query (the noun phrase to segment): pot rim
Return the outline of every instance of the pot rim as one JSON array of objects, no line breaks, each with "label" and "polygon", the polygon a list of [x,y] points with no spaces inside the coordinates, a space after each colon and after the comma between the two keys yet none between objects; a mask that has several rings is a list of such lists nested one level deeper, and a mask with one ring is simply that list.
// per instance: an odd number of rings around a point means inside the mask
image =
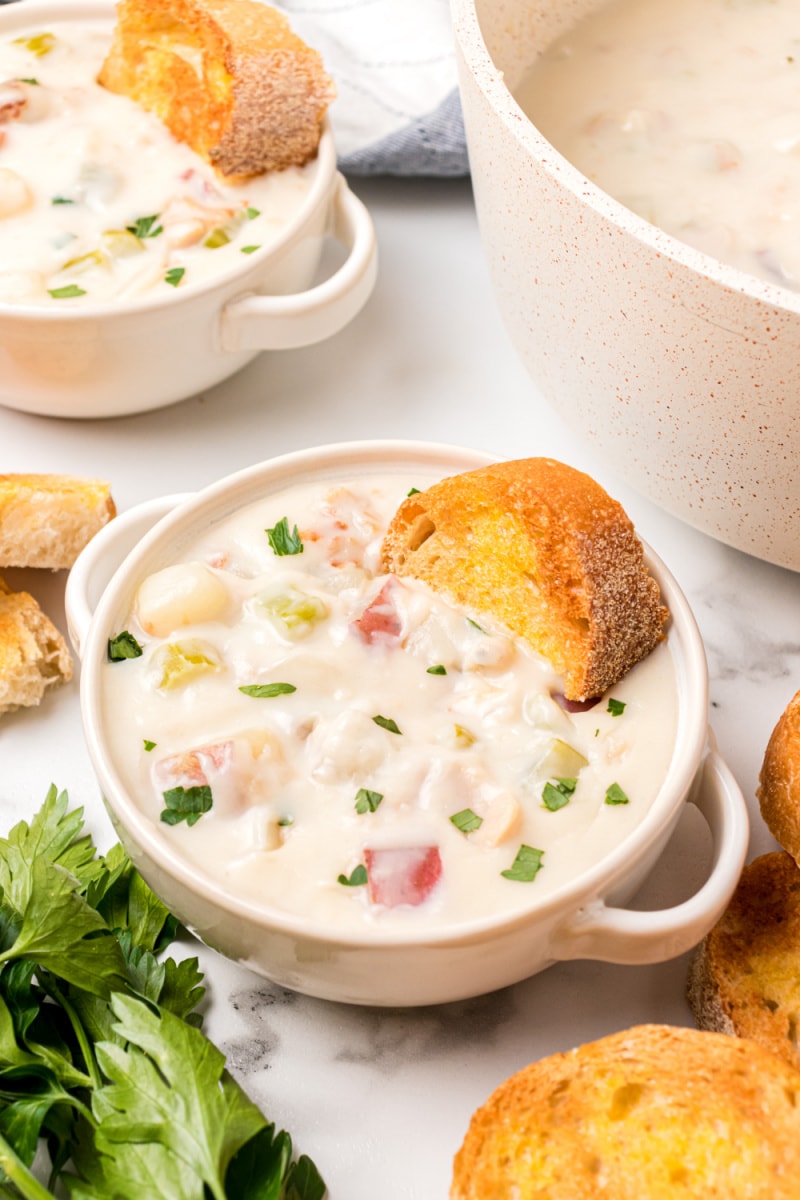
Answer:
[{"label": "pot rim", "polygon": [[647,563],[657,580],[671,615],[670,636],[680,699],[675,744],[665,780],[641,821],[604,859],[527,908],[510,914],[491,914],[436,931],[403,930],[384,935],[373,929],[340,931],[264,904],[235,897],[168,843],[152,820],[141,811],[127,790],[104,744],[101,673],[111,632],[130,607],[138,580],[175,557],[168,553],[196,531],[263,496],[267,487],[279,488],[303,474],[327,479],[384,469],[462,471],[497,461],[497,457],[477,450],[437,443],[384,440],[336,443],[280,455],[225,477],[182,501],[145,535],[113,574],[96,607],[84,642],[80,695],[84,733],[91,760],[113,818],[139,852],[190,893],[253,925],[319,944],[353,948],[459,945],[499,931],[504,933],[578,909],[585,900],[605,894],[631,873],[658,840],[666,837],[701,768],[707,748],[708,680],[705,650],[694,616],[676,581],[659,557],[644,543]]},{"label": "pot rim", "polygon": [[[312,175],[312,182],[298,209],[282,227],[278,236],[262,248],[207,279],[194,282],[163,296],[141,296],[109,302],[84,303],[78,308],[58,308],[48,305],[16,304],[0,301],[0,319],[32,320],[40,323],[57,322],[103,321],[107,323],[131,315],[142,315],[187,304],[193,300],[237,284],[244,285],[244,290],[257,288],[260,276],[269,268],[271,260],[279,258],[284,248],[328,201],[337,175],[337,154],[330,119],[327,113],[322,122],[322,132],[317,154],[305,167]],[[26,0],[0,7],[0,33],[35,24],[40,18],[60,22],[108,21],[111,28],[114,12],[114,0]]]},{"label": "pot rim", "polygon": [[503,71],[495,64],[482,33],[477,8],[482,0],[450,0],[455,41],[466,66],[479,89],[512,138],[537,161],[556,185],[562,187],[580,201],[586,203],[621,232],[629,235],[658,255],[707,278],[730,291],[751,296],[760,302],[779,309],[800,312],[800,292],[761,279],[690,246],[639,216],[593,182],[576,167],[546,138],[518,104],[505,81]]}]

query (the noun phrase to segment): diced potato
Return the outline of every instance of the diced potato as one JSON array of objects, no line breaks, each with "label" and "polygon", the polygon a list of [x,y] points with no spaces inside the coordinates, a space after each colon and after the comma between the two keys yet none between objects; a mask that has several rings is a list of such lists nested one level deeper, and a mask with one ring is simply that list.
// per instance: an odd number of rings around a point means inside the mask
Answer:
[{"label": "diced potato", "polygon": [[479,828],[470,835],[473,841],[483,845],[493,847],[507,839],[518,836],[522,822],[522,811],[520,805],[512,794],[504,792],[493,797],[482,812],[482,822]]},{"label": "diced potato", "polygon": [[136,612],[143,629],[152,636],[163,637],[180,627],[215,620],[224,614],[230,603],[230,595],[223,581],[203,563],[196,562],[168,567],[148,577],[139,588],[136,600]]},{"label": "diced potato", "polygon": [[367,714],[352,710],[342,713],[333,720],[319,721],[305,743],[310,773],[315,780],[324,783],[336,783],[365,776],[374,771],[383,761],[392,743]]},{"label": "diced potato", "polygon": [[196,639],[181,642],[167,643],[159,647],[152,656],[151,665],[157,681],[156,686],[164,690],[171,690],[185,685],[199,676],[220,670],[222,663],[216,649],[207,642]]},{"label": "diced potato", "polygon": [[0,219],[9,218],[26,210],[33,204],[33,194],[26,181],[16,172],[8,168],[0,168]]}]

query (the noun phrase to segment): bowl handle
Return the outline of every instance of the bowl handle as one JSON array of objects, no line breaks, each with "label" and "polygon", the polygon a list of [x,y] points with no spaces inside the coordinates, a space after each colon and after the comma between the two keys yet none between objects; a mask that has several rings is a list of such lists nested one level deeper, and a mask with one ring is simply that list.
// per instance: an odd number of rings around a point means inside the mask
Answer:
[{"label": "bowl handle", "polygon": [[594,959],[621,964],[641,964],[665,961],[689,950],[701,940],[721,916],[738,881],[747,854],[749,827],[746,807],[739,787],[727,766],[714,749],[708,752],[696,778],[689,799],[701,812],[711,832],[714,845],[714,857],[709,877],[696,894],[679,905],[658,911],[638,911],[608,906],[600,899],[589,904],[554,932],[552,943],[554,960]]},{"label": "bowl handle", "polygon": [[162,497],[144,502],[116,517],[94,536],[78,557],[68,576],[65,595],[65,607],[69,635],[76,652],[80,656],[94,611],[105,589],[119,566],[147,532],[163,517],[190,495],[186,493]]},{"label": "bowl handle", "polygon": [[224,307],[221,320],[222,348],[228,351],[291,349],[316,343],[340,331],[360,311],[373,289],[377,272],[377,253],[374,227],[368,210],[350,190],[343,176],[338,174],[332,202],[331,234],[349,250],[347,259],[335,273],[321,284],[296,294],[271,296],[251,294],[233,300]]}]

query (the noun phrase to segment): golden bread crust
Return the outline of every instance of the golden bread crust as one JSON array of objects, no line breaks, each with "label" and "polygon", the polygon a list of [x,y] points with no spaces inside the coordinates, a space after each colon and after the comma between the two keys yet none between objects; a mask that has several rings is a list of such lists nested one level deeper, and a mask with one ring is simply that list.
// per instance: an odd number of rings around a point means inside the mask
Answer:
[{"label": "golden bread crust", "polygon": [[56,570],[69,568],[90,539],[117,513],[108,483],[101,480],[49,474],[0,474],[0,567],[32,567]]},{"label": "golden bread crust", "polygon": [[587,475],[552,459],[534,458],[501,463],[448,478],[403,501],[389,528],[382,547],[382,560],[385,571],[417,577],[472,611],[493,617],[544,655],[564,679],[565,696],[576,701],[601,695],[661,641],[668,612],[661,602],[658,585],[644,566],[642,545],[622,507]]},{"label": "golden bread crust", "polygon": [[693,1030],[652,1025],[637,1027],[541,1060],[508,1079],[473,1116],[466,1138],[455,1158],[450,1200],[746,1200],[795,1200],[800,1166],[800,1072],[753,1042]]},{"label": "golden bread crust", "polygon": [[0,578],[0,713],[39,704],[46,690],[72,678],[72,661],[64,639],[41,610],[34,598],[27,593],[12,593]]},{"label": "golden bread crust", "polygon": [[745,868],[729,906],[696,953],[689,969],[688,1002],[700,1027],[755,1040],[792,1064],[800,1067],[800,869],[789,854],[774,851],[757,858]]},{"label": "golden bread crust", "polygon": [[99,76],[99,82],[109,90],[126,95],[157,115],[176,137],[214,165],[222,175],[235,180],[308,162],[317,153],[323,117],[336,92],[318,54],[293,33],[284,15],[257,0],[120,0],[113,43]]},{"label": "golden bread crust", "polygon": [[789,703],[777,723],[768,743],[761,769],[757,794],[763,819],[778,842],[796,861],[800,861],[800,691]]}]

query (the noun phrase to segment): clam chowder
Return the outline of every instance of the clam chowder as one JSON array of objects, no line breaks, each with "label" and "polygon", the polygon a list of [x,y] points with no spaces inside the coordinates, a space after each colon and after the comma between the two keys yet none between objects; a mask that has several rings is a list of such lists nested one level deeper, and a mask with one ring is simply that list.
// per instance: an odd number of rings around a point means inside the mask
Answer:
[{"label": "clam chowder", "polygon": [[105,725],[111,757],[127,790],[173,848],[229,893],[338,931],[440,929],[530,906],[604,858],[642,821],[667,773],[675,742],[677,695],[674,665],[667,640],[596,704],[573,711],[560,692],[561,682],[545,660],[482,613],[460,611],[420,582],[380,573],[379,550],[386,526],[410,487],[431,481],[391,475],[297,485],[267,496],[213,525],[181,548],[179,558],[141,581],[131,610],[111,632],[103,680]]},{"label": "clam chowder", "polygon": [[585,17],[546,50],[514,93],[522,108],[549,141],[590,179],[639,215],[690,245],[744,271],[790,288],[800,288],[800,111],[796,100],[800,86],[800,0],[616,0]]},{"label": "clam chowder", "polygon": [[148,298],[168,298],[174,291],[231,271],[275,239],[303,202],[312,182],[308,168],[290,168],[231,186],[187,146],[175,140],[158,119],[127,98],[108,91],[95,82],[110,42],[110,29],[103,23],[75,22],[17,32],[0,43],[0,303],[73,306]]}]

